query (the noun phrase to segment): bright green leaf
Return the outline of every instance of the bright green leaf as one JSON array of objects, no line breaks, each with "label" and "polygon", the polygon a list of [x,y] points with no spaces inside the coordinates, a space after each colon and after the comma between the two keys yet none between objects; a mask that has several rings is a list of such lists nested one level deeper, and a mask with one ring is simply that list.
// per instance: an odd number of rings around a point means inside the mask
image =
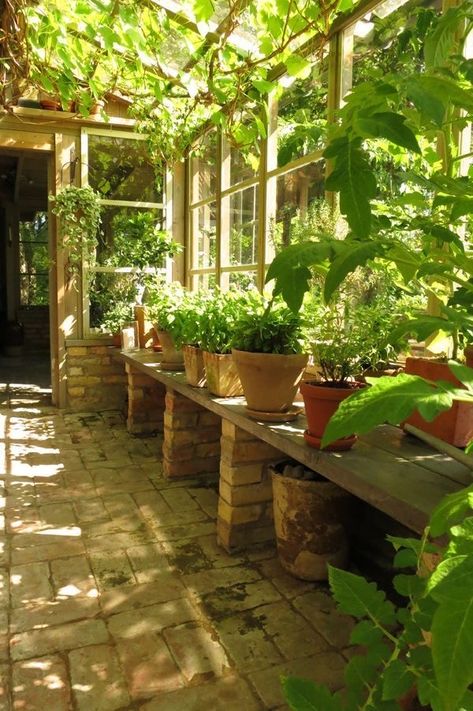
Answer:
[{"label": "bright green leaf", "polygon": [[367,117],[358,116],[355,122],[355,128],[359,131],[366,137],[381,138],[385,138],[395,144],[419,154],[421,150],[414,133],[409,127],[405,125],[406,117],[392,112],[379,112]]}]

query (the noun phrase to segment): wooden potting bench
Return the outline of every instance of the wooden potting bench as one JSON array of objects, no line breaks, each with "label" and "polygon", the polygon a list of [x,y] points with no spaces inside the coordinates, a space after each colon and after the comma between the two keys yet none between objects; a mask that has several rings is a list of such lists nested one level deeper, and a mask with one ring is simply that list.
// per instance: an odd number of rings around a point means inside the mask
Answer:
[{"label": "wooden potting bench", "polygon": [[271,516],[272,490],[267,471],[268,463],[290,457],[312,469],[418,534],[422,533],[433,507],[446,495],[472,483],[472,474],[465,466],[404,433],[399,428],[385,425],[360,438],[352,450],[342,453],[321,452],[307,446],[302,436],[307,424],[303,413],[294,422],[278,423],[257,422],[246,415],[244,398],[216,398],[204,388],[195,388],[187,384],[184,374],[160,370],[160,355],[146,350],[132,353],[119,353],[116,357],[125,362],[128,375],[128,426],[131,433],[164,429],[163,458],[164,474],[170,478],[220,473],[217,533],[220,543],[229,551],[274,537]]}]

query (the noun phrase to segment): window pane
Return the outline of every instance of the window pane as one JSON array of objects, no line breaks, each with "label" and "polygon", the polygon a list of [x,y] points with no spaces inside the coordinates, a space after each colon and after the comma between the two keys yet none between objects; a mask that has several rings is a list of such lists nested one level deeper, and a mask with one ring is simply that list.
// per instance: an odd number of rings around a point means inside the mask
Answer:
[{"label": "window pane", "polygon": [[230,183],[228,187],[243,181],[254,177],[258,171],[259,163],[259,155],[256,151],[256,148],[252,146],[251,148],[242,150],[232,147],[230,153]]},{"label": "window pane", "polygon": [[203,274],[193,275],[192,280],[192,289],[195,290],[207,289],[211,289],[215,288],[217,284],[216,279],[216,275],[212,273],[208,274]]},{"label": "window pane", "polygon": [[216,203],[202,206],[191,211],[192,225],[192,268],[206,268],[215,266],[216,260]]},{"label": "window pane", "polygon": [[[324,196],[325,162],[321,160],[272,179],[268,183],[268,203],[269,215],[271,216],[269,233],[267,239],[267,262],[269,262],[277,251],[295,241],[300,241],[304,238],[299,229],[300,224],[304,219],[314,202],[319,202]],[[304,239],[310,239],[309,234]]]},{"label": "window pane", "polygon": [[[124,314],[122,321],[130,321],[131,315],[126,315],[126,306],[136,302],[136,277],[132,274],[102,273],[96,273],[90,272],[88,282],[89,314],[89,325],[91,329],[97,329],[104,333],[108,332],[113,333],[118,332],[119,328],[113,329],[113,315],[118,325],[120,320],[120,309]],[[111,327],[107,328],[104,323],[109,318]]]},{"label": "window pane", "polygon": [[277,123],[277,166],[283,166],[298,158],[323,147],[323,141],[325,136],[327,113],[328,59],[327,50],[321,59],[315,60],[310,74],[307,78],[294,80],[290,77],[286,76],[282,78],[281,83],[286,86],[279,101]]},{"label": "window pane", "polygon": [[45,305],[49,303],[49,295],[48,286],[49,282],[48,278],[48,274],[20,274],[20,303],[22,306]]},{"label": "window pane", "polygon": [[149,158],[146,141],[129,138],[95,135],[89,133],[88,172],[89,184],[99,192],[104,199],[146,202],[162,202],[163,195],[162,176],[157,177]]},{"label": "window pane", "polygon": [[202,138],[198,146],[193,150],[193,154],[191,158],[192,193],[191,198],[192,203],[198,202],[215,196],[217,181],[217,139],[216,132],[214,131]]},{"label": "window pane", "polygon": [[[222,200],[222,266],[253,264],[257,262],[258,254],[258,220],[257,216],[258,206],[258,187],[254,186],[233,194]],[[228,234],[228,240],[223,236]]]},{"label": "window pane", "polygon": [[26,242],[20,242],[19,245],[20,269],[20,273],[39,272],[43,272],[47,273],[49,268],[49,262],[48,245],[44,243]]},{"label": "window pane", "polygon": [[257,288],[257,273],[253,271],[242,272],[231,272],[222,274],[222,289],[238,289],[244,291]]},{"label": "window pane", "polygon": [[163,231],[163,212],[158,209],[141,209],[129,207],[118,207],[102,206],[102,223],[97,250],[96,263],[101,266],[130,267],[137,267],[142,268],[148,266],[160,268],[164,267],[164,260],[163,253],[166,248],[167,237]]}]

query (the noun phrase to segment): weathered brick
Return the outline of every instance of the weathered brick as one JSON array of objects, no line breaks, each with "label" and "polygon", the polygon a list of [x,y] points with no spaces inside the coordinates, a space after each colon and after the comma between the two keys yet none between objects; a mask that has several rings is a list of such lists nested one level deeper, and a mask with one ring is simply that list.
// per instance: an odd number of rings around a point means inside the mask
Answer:
[{"label": "weathered brick", "polygon": [[216,441],[208,442],[204,442],[196,445],[195,450],[197,457],[220,456],[220,438]]},{"label": "weathered brick", "polygon": [[86,356],[88,351],[87,347],[79,347],[75,346],[77,347],[71,347],[67,348],[67,354],[71,356]]},{"label": "weathered brick", "polygon": [[253,523],[261,519],[263,512],[263,506],[260,504],[245,505],[236,507],[229,504],[220,497],[218,505],[218,519],[231,525],[235,525]]},{"label": "weathered brick", "polygon": [[272,481],[266,481],[259,483],[240,486],[232,486],[220,479],[219,492],[223,500],[233,506],[238,506],[256,503],[271,502],[273,497],[272,490]]},{"label": "weathered brick", "polygon": [[270,541],[274,541],[275,537],[274,525],[268,524],[257,526],[248,526],[247,524],[237,525],[230,525],[220,519],[217,523],[217,541],[220,546],[230,553],[247,548],[252,545],[258,543],[264,543]]},{"label": "weathered brick", "polygon": [[199,412],[203,409],[199,404],[173,391],[167,390],[165,399],[166,407],[166,411],[170,414],[179,413],[190,413]]},{"label": "weathered brick", "polygon": [[121,383],[125,384],[126,382],[126,378],[124,375],[120,374],[114,374],[110,375],[104,375],[102,379],[104,383],[108,384],[111,383]]},{"label": "weathered brick", "polygon": [[212,426],[218,427],[220,432],[221,428],[222,418],[218,415],[212,412],[207,411],[203,410],[199,415],[198,423],[199,427],[203,427]]},{"label": "weathered brick", "polygon": [[188,477],[199,474],[213,473],[218,471],[219,463],[219,457],[210,458],[198,459],[196,458],[184,461],[170,460],[166,458],[163,459],[163,473],[166,478],[175,478]]},{"label": "weathered brick", "polygon": [[220,464],[220,478],[226,481],[230,486],[239,486],[261,482],[266,474],[266,465],[260,462],[233,466],[222,460]]},{"label": "weathered brick", "polygon": [[183,430],[176,430],[165,427],[164,430],[164,441],[171,447],[184,446],[190,444],[199,443],[215,442],[220,439],[218,430],[214,427],[199,427],[195,429]]},{"label": "weathered brick", "polygon": [[242,429],[228,420],[222,418],[222,436],[235,441],[259,441],[253,434],[246,431]]},{"label": "weathered brick", "polygon": [[281,459],[282,455],[280,451],[268,444],[259,440],[251,441],[236,442],[222,436],[221,441],[221,450],[222,456],[228,463],[233,464],[255,461],[274,460]]},{"label": "weathered brick", "polygon": [[197,426],[199,414],[197,413],[187,413],[176,415],[170,414],[166,411],[164,413],[164,425],[169,428],[174,430],[194,428]]},{"label": "weathered brick", "polygon": [[70,397],[77,398],[83,397],[85,392],[85,388],[83,387],[78,387],[76,386],[72,387],[68,386],[68,394]]}]

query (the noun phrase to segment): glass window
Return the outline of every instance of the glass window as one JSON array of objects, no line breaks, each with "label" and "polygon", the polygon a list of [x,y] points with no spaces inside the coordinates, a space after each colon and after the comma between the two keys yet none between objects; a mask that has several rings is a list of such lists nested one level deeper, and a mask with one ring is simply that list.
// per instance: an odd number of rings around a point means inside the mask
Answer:
[{"label": "glass window", "polygon": [[103,199],[121,201],[131,201],[160,203],[163,199],[163,187],[161,177],[157,177],[149,157],[146,141],[123,137],[96,135],[91,132],[88,136],[88,183],[100,193]]},{"label": "glass window", "polygon": [[192,243],[193,247],[192,262],[192,268],[203,268],[214,267],[216,263],[216,225],[217,221],[216,210],[216,203],[214,202],[193,209],[191,212],[192,226]]},{"label": "glass window", "polygon": [[254,271],[249,271],[243,272],[237,271],[239,272],[232,272],[222,275],[223,279],[225,276],[228,280],[228,289],[238,289],[244,291],[257,288],[257,273]]},{"label": "glass window", "polygon": [[216,275],[213,273],[206,273],[204,274],[196,274],[192,276],[192,289],[197,290],[214,289],[217,284]]},{"label": "glass window", "polygon": [[191,202],[196,203],[214,197],[217,189],[217,133],[214,131],[205,135],[196,147],[194,147],[191,159]]},{"label": "glass window", "polygon": [[324,51],[323,56],[314,62],[309,77],[302,79],[294,79],[286,75],[280,81],[283,91],[278,103],[277,130],[277,162],[270,157],[271,167],[281,167],[302,156],[323,148],[327,118],[328,77],[328,51]]},{"label": "glass window", "polygon": [[89,271],[87,285],[87,294],[89,302],[89,329],[103,333],[107,332],[114,333],[119,330],[119,320],[115,329],[112,323],[108,324],[107,320],[111,320],[112,313],[118,311],[118,307],[122,307],[126,304],[130,305],[136,303],[137,287],[135,274],[125,271],[121,273],[115,271],[105,272]]},{"label": "glass window", "polygon": [[253,186],[244,190],[232,194],[222,200],[222,233],[221,262],[223,266],[254,264],[258,261],[258,186]]},{"label": "glass window", "polygon": [[19,256],[20,278],[20,305],[43,305],[49,303],[49,282],[48,221],[46,212],[37,212],[32,221],[19,221]]},{"label": "glass window", "polygon": [[232,147],[230,153],[230,185],[232,186],[238,183],[255,177],[257,173],[259,165],[259,155],[255,147],[242,150]]},{"label": "glass window", "polygon": [[159,268],[164,267],[163,253],[167,240],[164,234],[163,213],[161,209],[140,209],[132,207],[114,206],[102,206],[101,223],[101,232],[99,236],[99,244],[97,248],[96,263],[103,266],[128,267],[140,267],[151,266]]},{"label": "glass window", "polygon": [[[271,178],[268,184],[268,194],[270,221],[269,233],[267,237],[267,261],[270,261],[277,251],[295,241],[302,241],[310,238],[306,225],[305,219],[314,203],[320,204],[324,198],[325,172],[325,160],[320,160],[279,176]],[[315,226],[311,224],[311,229]]]}]

